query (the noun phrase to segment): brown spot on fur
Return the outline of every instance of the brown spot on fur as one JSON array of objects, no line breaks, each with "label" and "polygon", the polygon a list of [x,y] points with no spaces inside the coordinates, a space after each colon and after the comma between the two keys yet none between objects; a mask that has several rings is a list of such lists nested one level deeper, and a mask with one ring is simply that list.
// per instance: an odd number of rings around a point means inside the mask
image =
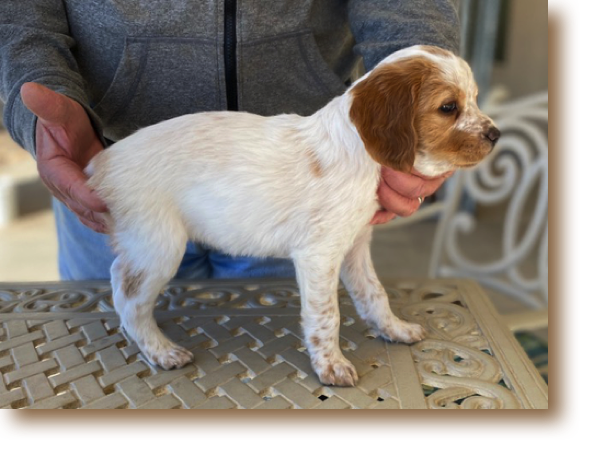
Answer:
[{"label": "brown spot on fur", "polygon": [[[332,266],[329,270],[327,276],[328,274],[328,278],[334,278],[336,274],[337,268],[334,266]],[[331,301],[330,299],[328,303],[331,303]]]},{"label": "brown spot on fur", "polygon": [[306,152],[306,153],[311,171],[315,177],[319,177],[318,178],[322,176],[322,168],[321,163],[317,157],[313,149],[307,147]]},{"label": "brown spot on fur", "polygon": [[311,342],[313,346],[318,347],[320,345],[321,341],[319,337],[315,336],[314,336],[312,337],[311,338]]},{"label": "brown spot on fur", "polygon": [[122,290],[125,296],[128,298],[134,297],[138,293],[140,286],[144,280],[144,276],[142,271],[133,272],[129,266],[130,265],[124,265],[122,276]]}]

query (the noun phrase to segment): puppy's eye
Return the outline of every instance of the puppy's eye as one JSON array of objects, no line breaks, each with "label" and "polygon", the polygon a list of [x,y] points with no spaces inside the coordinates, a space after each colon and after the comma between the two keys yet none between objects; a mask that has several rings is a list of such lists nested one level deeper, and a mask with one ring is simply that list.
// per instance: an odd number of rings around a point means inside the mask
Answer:
[{"label": "puppy's eye", "polygon": [[452,103],[448,103],[443,105],[439,108],[440,111],[447,114],[450,114],[456,111],[458,107],[457,108],[457,103],[453,102]]}]

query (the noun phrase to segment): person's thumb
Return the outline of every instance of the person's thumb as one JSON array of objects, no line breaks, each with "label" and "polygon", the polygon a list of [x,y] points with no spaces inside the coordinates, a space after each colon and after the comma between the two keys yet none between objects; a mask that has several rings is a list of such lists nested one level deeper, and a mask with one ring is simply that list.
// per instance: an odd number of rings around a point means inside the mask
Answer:
[{"label": "person's thumb", "polygon": [[56,124],[63,124],[69,122],[73,113],[72,105],[75,101],[40,84],[32,82],[27,82],[21,86],[21,95],[24,105],[41,120],[43,124],[48,126]]}]

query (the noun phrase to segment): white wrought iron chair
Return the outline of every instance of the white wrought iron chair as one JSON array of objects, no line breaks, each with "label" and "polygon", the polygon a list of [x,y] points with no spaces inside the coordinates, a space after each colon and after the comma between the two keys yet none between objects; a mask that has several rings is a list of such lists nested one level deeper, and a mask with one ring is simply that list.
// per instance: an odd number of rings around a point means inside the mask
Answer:
[{"label": "white wrought iron chair", "polygon": [[[508,102],[486,104],[483,108],[496,122],[502,133],[496,152],[474,170],[461,172],[454,176],[448,187],[434,241],[429,273],[433,277],[468,277],[521,303],[527,308],[527,312],[506,316],[511,330],[524,330],[547,326],[548,285],[548,93],[544,92],[525,98]],[[500,204],[505,207],[500,240],[500,256],[484,260],[471,259],[462,244],[464,236],[480,227],[474,214],[481,206],[492,206]],[[460,208],[461,202],[466,196],[471,200],[475,208],[471,212]],[[525,265],[530,259],[534,264],[530,275],[526,275]]]}]

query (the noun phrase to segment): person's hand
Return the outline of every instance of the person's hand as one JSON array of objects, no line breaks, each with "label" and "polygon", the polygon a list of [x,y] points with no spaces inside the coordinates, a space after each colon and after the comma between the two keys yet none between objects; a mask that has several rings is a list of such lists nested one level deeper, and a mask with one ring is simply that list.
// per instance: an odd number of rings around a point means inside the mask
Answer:
[{"label": "person's hand", "polygon": [[380,182],[377,193],[379,202],[383,209],[376,212],[371,222],[372,225],[386,223],[397,216],[406,217],[411,215],[416,212],[422,203],[422,199],[434,193],[453,172],[453,171],[444,174],[437,177],[431,178],[424,176],[414,170],[409,174],[403,173],[382,166]]},{"label": "person's hand", "polygon": [[108,211],[106,205],[86,184],[87,178],[83,170],[92,158],[104,148],[98,138],[85,111],[80,104],[66,96],[53,91],[39,84],[30,82],[22,85],[21,94],[24,105],[38,117],[36,128],[36,146],[37,166],[40,177],[52,194],[74,212],[82,223],[95,231],[102,233],[106,232],[103,214]]}]

